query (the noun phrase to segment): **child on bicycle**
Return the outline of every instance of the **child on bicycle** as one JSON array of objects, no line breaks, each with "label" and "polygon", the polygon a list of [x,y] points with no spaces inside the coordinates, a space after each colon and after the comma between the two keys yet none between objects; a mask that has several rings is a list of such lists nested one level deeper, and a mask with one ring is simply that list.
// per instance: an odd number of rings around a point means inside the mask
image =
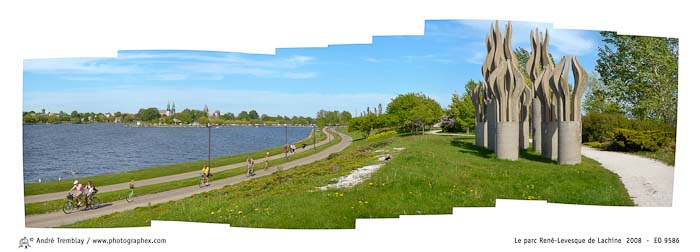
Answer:
[{"label": "child on bicycle", "polygon": [[211,176],[210,169],[207,164],[204,164],[202,170],[202,177],[203,175],[205,185],[209,186],[209,177]]},{"label": "child on bicycle", "polygon": [[85,189],[86,189],[86,196],[85,194],[86,202],[86,206],[88,206],[91,204],[92,194],[93,196],[96,192],[96,190],[92,181],[90,180],[89,179],[88,184]]}]

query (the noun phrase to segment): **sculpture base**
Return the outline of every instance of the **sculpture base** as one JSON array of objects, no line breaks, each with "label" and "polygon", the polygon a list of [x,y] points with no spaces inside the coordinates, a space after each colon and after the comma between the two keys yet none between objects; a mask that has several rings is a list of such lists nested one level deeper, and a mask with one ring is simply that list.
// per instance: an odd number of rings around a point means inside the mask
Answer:
[{"label": "sculpture base", "polygon": [[543,132],[542,145],[542,157],[552,160],[557,160],[558,156],[558,122],[555,121],[553,122],[542,123]]},{"label": "sculpture base", "polygon": [[495,151],[496,147],[497,138],[496,133],[496,116],[497,110],[496,108],[497,106],[495,102],[491,102],[487,107],[487,137],[486,141],[488,149],[491,151]]},{"label": "sculpture base", "polygon": [[541,111],[542,111],[539,99],[533,99],[532,112],[532,145],[533,151],[538,152],[542,152],[542,142]]},{"label": "sculpture base", "polygon": [[498,159],[513,160],[518,160],[519,152],[518,144],[519,130],[519,122],[500,122],[496,124],[496,156]]},{"label": "sculpture base", "polygon": [[487,122],[477,122],[475,126],[475,145],[479,147],[486,148],[489,146],[487,144],[488,140],[488,129]]},{"label": "sculpture base", "polygon": [[519,149],[526,149],[530,147],[530,133],[529,122],[526,118],[524,122],[519,122]]},{"label": "sculpture base", "polygon": [[580,129],[581,123],[576,121],[569,121],[565,122],[558,122],[558,164],[565,164],[569,165],[578,164],[581,162],[581,133]]}]

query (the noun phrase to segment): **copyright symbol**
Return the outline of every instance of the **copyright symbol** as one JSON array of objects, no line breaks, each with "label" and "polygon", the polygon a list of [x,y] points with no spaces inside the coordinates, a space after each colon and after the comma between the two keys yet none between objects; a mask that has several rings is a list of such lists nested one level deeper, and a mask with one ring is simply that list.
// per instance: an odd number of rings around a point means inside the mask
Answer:
[{"label": "copyright symbol", "polygon": [[34,239],[35,238],[30,238],[30,242],[31,240],[33,243]]}]

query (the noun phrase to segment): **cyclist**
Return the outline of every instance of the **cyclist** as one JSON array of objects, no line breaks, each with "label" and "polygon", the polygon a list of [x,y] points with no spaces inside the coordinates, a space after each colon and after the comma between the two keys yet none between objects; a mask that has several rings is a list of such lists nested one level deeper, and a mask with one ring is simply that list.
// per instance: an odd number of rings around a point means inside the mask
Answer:
[{"label": "cyclist", "polygon": [[89,179],[88,184],[85,189],[86,189],[85,195],[86,201],[86,206],[88,206],[91,204],[92,196],[93,195],[96,193],[96,189],[94,186],[93,182],[90,180]]},{"label": "cyclist", "polygon": [[82,184],[77,180],[75,180],[72,187],[69,191],[69,194],[73,195],[73,197],[76,201],[77,202],[77,206],[80,207],[81,205],[80,197],[84,192],[84,188]]},{"label": "cyclist", "polygon": [[253,176],[255,175],[253,169],[254,165],[254,161],[252,157],[248,157],[247,162],[248,164],[247,169],[247,175],[248,177]]},{"label": "cyclist", "polygon": [[209,177],[211,176],[210,169],[206,164],[204,164],[202,170],[202,175],[204,179],[204,182],[206,186],[209,186]]}]

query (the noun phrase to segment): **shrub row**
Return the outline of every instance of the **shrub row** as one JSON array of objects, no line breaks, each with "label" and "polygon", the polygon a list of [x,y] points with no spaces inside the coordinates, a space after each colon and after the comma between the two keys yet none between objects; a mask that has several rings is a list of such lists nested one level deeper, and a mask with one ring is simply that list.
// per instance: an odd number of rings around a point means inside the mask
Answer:
[{"label": "shrub row", "polygon": [[670,137],[670,133],[658,130],[654,131],[641,131],[618,128],[614,130],[614,138],[611,144],[606,149],[617,151],[635,152],[642,151],[650,151],[655,152],[672,142],[672,138]]},{"label": "shrub row", "polygon": [[583,142],[598,142],[605,143],[613,141],[622,135],[635,135],[630,132],[621,133],[616,129],[624,129],[642,132],[648,132],[657,131],[670,138],[675,140],[675,128],[661,122],[646,120],[635,120],[626,118],[623,114],[592,113],[582,117],[582,138]]},{"label": "shrub row", "polygon": [[372,135],[368,137],[367,136],[367,140],[372,140],[380,138],[397,134],[398,133],[394,130],[388,130],[390,131],[386,131]]}]

